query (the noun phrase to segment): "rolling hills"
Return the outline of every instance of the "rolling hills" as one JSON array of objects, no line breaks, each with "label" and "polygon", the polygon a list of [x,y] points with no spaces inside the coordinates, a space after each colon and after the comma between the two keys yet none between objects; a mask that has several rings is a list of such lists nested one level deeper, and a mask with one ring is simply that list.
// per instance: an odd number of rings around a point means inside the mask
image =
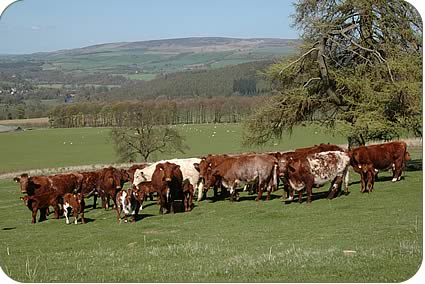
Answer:
[{"label": "rolling hills", "polygon": [[262,38],[246,39],[211,37],[202,37],[198,38],[187,38],[100,44],[81,48],[23,55],[0,56],[0,72],[9,73],[18,73],[22,76],[32,80],[38,84],[61,84],[65,83],[61,75],[70,75],[75,77],[90,76],[97,74],[106,74],[110,76],[121,76],[130,80],[147,80],[154,79],[158,74],[171,73],[182,71],[212,69],[249,62],[275,59],[293,53],[295,48],[299,44],[299,40],[285,39],[272,39]]}]

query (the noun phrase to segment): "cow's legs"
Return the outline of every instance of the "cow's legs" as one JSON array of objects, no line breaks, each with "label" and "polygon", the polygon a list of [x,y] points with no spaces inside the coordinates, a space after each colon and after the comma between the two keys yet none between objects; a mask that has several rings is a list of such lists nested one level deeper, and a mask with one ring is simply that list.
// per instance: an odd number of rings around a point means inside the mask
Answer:
[{"label": "cow's legs", "polygon": [[258,187],[257,191],[258,189],[257,198],[254,200],[258,201],[261,200],[264,188],[264,182],[260,179],[262,178],[259,178],[258,183]]},{"label": "cow's legs", "polygon": [[84,205],[81,205],[80,207],[80,211],[81,223],[84,224],[85,224],[84,213]]},{"label": "cow's legs", "polygon": [[401,179],[402,172],[403,168],[403,160],[399,161],[396,161],[393,165],[393,177],[392,181],[394,182],[396,181],[400,181]]},{"label": "cow's legs", "polygon": [[314,179],[313,178],[309,179],[305,184],[305,188],[307,193],[307,202],[310,203],[312,202],[312,188],[314,183]]},{"label": "cow's legs", "polygon": [[47,208],[41,208],[39,209],[40,215],[39,220],[40,222],[45,220],[47,219],[46,216],[46,211],[48,210],[48,206]]},{"label": "cow's legs", "polygon": [[121,221],[121,206],[117,206],[117,221],[120,225]]},{"label": "cow's legs", "polygon": [[[32,211],[32,222],[33,224],[36,223],[36,217],[38,209],[39,208],[33,208]],[[41,221],[39,218],[39,222]]]},{"label": "cow's legs", "polygon": [[64,204],[63,210],[63,214],[66,220],[66,224],[69,224],[68,211],[68,205],[66,204]]},{"label": "cow's legs", "polygon": [[342,178],[341,176],[337,176],[333,181],[329,190],[328,199],[331,199],[335,197],[335,194],[339,195],[342,183]]},{"label": "cow's legs", "polygon": [[73,208],[74,224],[78,224],[78,218],[79,212],[78,208]]}]

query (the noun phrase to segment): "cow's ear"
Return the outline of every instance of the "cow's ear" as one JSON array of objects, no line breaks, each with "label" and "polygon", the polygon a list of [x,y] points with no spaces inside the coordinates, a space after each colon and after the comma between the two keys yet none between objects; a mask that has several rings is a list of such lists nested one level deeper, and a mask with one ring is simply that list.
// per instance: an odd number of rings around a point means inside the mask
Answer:
[{"label": "cow's ear", "polygon": [[157,164],[156,167],[156,169],[161,170],[163,170],[163,164],[159,163],[161,164]]},{"label": "cow's ear", "polygon": [[199,163],[194,163],[193,165],[195,169],[199,172],[200,172]]},{"label": "cow's ear", "polygon": [[20,182],[20,178],[18,177],[14,177],[13,181],[14,180],[17,184],[18,183]]},{"label": "cow's ear", "polygon": [[175,165],[175,167],[173,168],[177,169],[175,170],[180,169],[180,165]]}]

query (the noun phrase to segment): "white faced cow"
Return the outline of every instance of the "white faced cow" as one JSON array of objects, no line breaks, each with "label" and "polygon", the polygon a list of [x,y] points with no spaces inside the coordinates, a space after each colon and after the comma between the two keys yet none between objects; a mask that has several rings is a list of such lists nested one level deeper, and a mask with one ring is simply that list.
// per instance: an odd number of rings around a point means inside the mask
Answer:
[{"label": "white faced cow", "polygon": [[197,158],[188,158],[184,159],[180,159],[164,160],[156,162],[142,169],[137,169],[134,174],[133,185],[137,188],[140,183],[144,181],[151,181],[152,175],[155,170],[157,164],[166,162],[173,163],[179,165],[183,176],[183,180],[188,179],[190,183],[193,187],[198,193],[198,202],[202,198],[203,182],[199,180],[199,171],[195,167],[196,163],[199,166],[201,159]]}]

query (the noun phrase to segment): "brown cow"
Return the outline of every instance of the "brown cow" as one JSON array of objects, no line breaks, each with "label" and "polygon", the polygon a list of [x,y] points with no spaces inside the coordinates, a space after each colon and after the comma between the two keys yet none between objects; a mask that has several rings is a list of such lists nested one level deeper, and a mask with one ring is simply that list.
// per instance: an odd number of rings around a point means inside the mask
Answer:
[{"label": "brown cow", "polygon": [[[202,157],[200,163],[194,165],[195,167],[199,172],[199,177],[204,183],[205,184],[206,177],[208,177],[211,173],[212,169],[213,169],[227,158],[231,156],[226,154],[218,155],[214,155],[210,154],[206,157]],[[214,199],[217,199],[218,195],[218,188],[222,189],[221,190],[221,194],[223,196],[226,192],[227,194],[227,190],[223,190],[220,180],[217,180],[215,184],[213,186],[214,195]],[[204,193],[208,192],[209,187],[204,187]]]},{"label": "brown cow", "polygon": [[89,172],[80,172],[83,176],[83,180],[81,186],[81,192],[84,196],[86,198],[93,196],[93,204],[92,208],[95,209],[96,207],[98,191],[100,187],[100,183],[101,173],[100,171],[93,171]]},{"label": "brown cow", "polygon": [[231,200],[238,199],[238,195],[235,190],[238,184],[241,182],[249,183],[258,180],[258,194],[256,200],[260,200],[264,189],[267,187],[268,193],[267,200],[270,198],[271,190],[275,188],[277,183],[277,166],[278,162],[276,158],[266,154],[253,154],[249,155],[246,155],[234,157],[228,157],[214,168],[212,168],[205,182],[207,188],[208,188],[216,184],[219,179],[225,187],[230,188]]},{"label": "brown cow", "polygon": [[[354,148],[349,152],[351,158],[350,163],[353,168],[353,170],[360,174],[363,180],[362,167],[364,165],[371,165],[374,169],[381,170],[386,170],[391,168],[393,172],[392,179],[393,182],[398,181],[401,179],[402,172],[406,161],[410,160],[410,155],[407,151],[407,144],[402,141],[398,141],[394,142],[391,142]],[[362,186],[362,192],[365,190]],[[366,182],[362,181],[362,185]]]},{"label": "brown cow", "polygon": [[174,200],[181,199],[179,200],[184,200],[183,192],[182,187],[183,178],[180,166],[173,163],[166,162],[157,164],[152,176],[152,185],[159,194],[160,204],[160,213],[163,214],[166,212],[174,211],[173,204],[174,206]]},{"label": "brown cow", "polygon": [[129,175],[126,171],[121,169],[117,169],[113,167],[108,167],[100,170],[100,176],[98,190],[100,196],[102,200],[102,207],[108,210],[109,206],[109,200],[112,199],[114,203],[114,206],[116,206],[116,195],[121,188],[123,187],[124,183],[128,182],[130,179]]},{"label": "brown cow", "polygon": [[[71,193],[76,192],[80,190],[83,179],[83,175],[76,173],[69,174],[59,174],[51,176],[36,176],[32,177],[27,174],[23,174],[19,177],[15,177],[14,180],[20,183],[21,187],[21,192],[29,195],[30,196],[47,193],[51,194],[50,195],[49,200],[49,204],[53,206],[55,214],[55,218],[58,219],[60,214],[60,210],[59,206],[62,202],[62,198],[65,193]],[[42,197],[40,198],[44,200],[46,198]],[[48,211],[48,205],[46,209]]]},{"label": "brown cow", "polygon": [[31,176],[25,173],[18,176],[20,177],[15,177],[13,180],[18,183],[20,183],[21,191],[21,193],[25,194],[32,195],[37,191],[41,190],[42,191],[48,191],[50,187],[50,182],[47,176]]},{"label": "brown cow", "polygon": [[69,224],[68,211],[69,208],[71,208],[73,212],[74,221],[74,225],[78,223],[78,215],[80,214],[81,219],[81,223],[84,224],[85,223],[84,214],[85,204],[84,200],[84,196],[81,192],[79,193],[66,193],[63,197],[63,208],[64,212],[63,213],[66,219],[66,224]]},{"label": "brown cow", "polygon": [[20,198],[20,199],[24,201],[26,206],[32,211],[32,219],[31,223],[36,223],[36,217],[38,209],[40,212],[39,222],[46,220],[46,210],[47,210],[49,206],[57,206],[57,196],[53,193],[48,191],[46,192],[37,192],[36,194],[32,195],[26,195]]}]

